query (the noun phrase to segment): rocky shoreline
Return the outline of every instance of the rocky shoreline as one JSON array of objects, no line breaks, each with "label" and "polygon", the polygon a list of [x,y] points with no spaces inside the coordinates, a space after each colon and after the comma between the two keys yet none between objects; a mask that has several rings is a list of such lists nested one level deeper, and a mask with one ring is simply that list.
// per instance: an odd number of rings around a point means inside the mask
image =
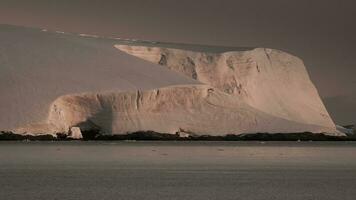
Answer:
[{"label": "rocky shoreline", "polygon": [[112,141],[110,140],[125,141],[127,140],[132,141],[356,141],[356,136],[332,136],[321,133],[313,133],[309,132],[297,133],[272,133],[274,134],[266,133],[244,134],[235,135],[231,134],[223,136],[211,136],[207,135],[197,136],[187,135],[189,136],[184,136],[177,134],[159,133],[151,131],[139,132],[132,133],[128,134],[116,135],[103,135],[96,131],[83,131],[83,139],[75,139],[68,136],[68,135],[59,133],[54,136],[49,134],[31,135],[23,135],[17,134],[10,132],[0,132],[0,141],[69,141],[73,140],[92,141]]}]

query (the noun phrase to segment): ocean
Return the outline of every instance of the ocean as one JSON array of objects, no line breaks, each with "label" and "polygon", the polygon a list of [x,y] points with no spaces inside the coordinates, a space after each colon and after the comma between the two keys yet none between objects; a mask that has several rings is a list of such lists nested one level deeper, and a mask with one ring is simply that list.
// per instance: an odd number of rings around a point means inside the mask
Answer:
[{"label": "ocean", "polygon": [[157,200],[161,199],[218,200],[310,200],[356,200],[356,142],[195,142],[191,141],[183,142],[169,142],[159,141],[155,142],[121,141],[91,142],[83,141],[44,142],[0,142],[0,200],[101,200],[112,199]]}]

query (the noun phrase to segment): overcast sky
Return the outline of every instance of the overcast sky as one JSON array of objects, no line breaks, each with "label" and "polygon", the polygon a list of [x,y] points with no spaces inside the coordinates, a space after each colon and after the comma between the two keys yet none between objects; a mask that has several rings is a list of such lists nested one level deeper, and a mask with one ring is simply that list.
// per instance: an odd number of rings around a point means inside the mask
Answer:
[{"label": "overcast sky", "polygon": [[175,42],[206,44],[212,45],[266,47],[280,49],[301,57],[307,65],[312,78],[324,98],[356,94],[356,1],[352,0],[223,0],[67,0],[0,0],[0,23],[30,26],[64,31],[130,38]]}]

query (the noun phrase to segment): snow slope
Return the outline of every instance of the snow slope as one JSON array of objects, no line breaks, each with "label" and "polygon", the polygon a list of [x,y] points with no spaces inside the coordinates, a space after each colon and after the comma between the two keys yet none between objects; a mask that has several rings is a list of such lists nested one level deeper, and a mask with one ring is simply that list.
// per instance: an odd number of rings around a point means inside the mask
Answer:
[{"label": "snow slope", "polygon": [[140,130],[152,130],[163,133],[173,133],[181,132],[199,135],[219,135],[249,133],[266,132],[282,132],[286,133],[290,132],[319,131],[317,132],[330,131],[328,128],[317,125],[309,125],[287,120],[269,115],[254,108],[237,99],[233,96],[225,93],[215,88],[205,85],[185,85],[181,86],[172,86],[164,88],[145,91],[125,92],[90,93],[84,94],[62,96],[52,104],[49,120],[50,124],[56,125],[56,130],[65,131],[71,127],[79,125],[82,130],[86,130],[94,129],[98,127],[105,133],[128,133]]},{"label": "snow slope", "polygon": [[112,90],[126,90],[149,89],[179,84],[194,83],[196,82],[162,67],[138,59],[116,50],[110,40],[94,39],[66,34],[43,32],[39,30],[5,25],[0,25],[0,90],[1,94],[0,101],[0,130],[7,130],[35,123],[46,123],[51,103],[60,96],[74,93],[89,92],[93,91],[98,92]]},{"label": "snow slope", "polygon": [[263,132],[327,132],[331,134],[339,134],[328,114],[300,59],[276,50],[247,48],[207,47],[196,45],[173,44],[144,41],[103,38],[84,34],[79,35],[68,33],[44,31],[37,29],[0,25],[0,115],[0,130],[11,130],[18,133],[30,133],[34,134],[64,132],[75,126],[87,129],[98,127],[108,134],[122,134],[131,132],[148,130],[172,133],[181,131],[193,134],[205,134],[218,135]]}]

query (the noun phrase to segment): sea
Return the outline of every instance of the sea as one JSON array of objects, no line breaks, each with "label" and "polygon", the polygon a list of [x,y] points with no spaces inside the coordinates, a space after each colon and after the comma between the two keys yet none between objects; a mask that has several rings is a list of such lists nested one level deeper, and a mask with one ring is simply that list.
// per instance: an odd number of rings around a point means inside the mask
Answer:
[{"label": "sea", "polygon": [[132,200],[158,200],[162,199],[175,200],[308,200],[356,200],[356,142],[261,142],[257,141],[225,142],[171,141],[63,141],[47,142],[23,141],[9,142],[1,141],[0,146],[0,200]]}]

